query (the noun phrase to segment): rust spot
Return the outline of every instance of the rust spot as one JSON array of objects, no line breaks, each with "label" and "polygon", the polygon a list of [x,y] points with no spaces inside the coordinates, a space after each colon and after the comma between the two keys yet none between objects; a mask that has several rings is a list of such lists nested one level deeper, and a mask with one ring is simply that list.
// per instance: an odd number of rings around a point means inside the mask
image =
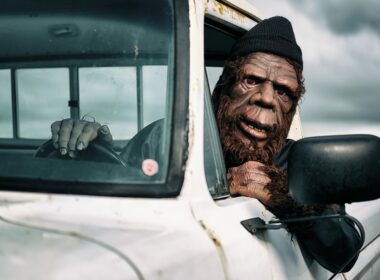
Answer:
[{"label": "rust spot", "polygon": [[227,11],[226,7],[223,5],[219,3],[216,3],[217,8],[219,13],[222,15],[224,15]]},{"label": "rust spot", "polygon": [[247,18],[244,14],[224,4],[220,3],[216,1],[210,1],[206,0],[205,2],[204,0],[205,6],[205,13],[207,13],[210,9],[215,13],[217,13],[224,17],[226,16],[230,17],[230,19],[237,21],[244,24]]},{"label": "rust spot", "polygon": [[199,221],[200,226],[204,229],[211,240],[212,240],[216,247],[220,258],[224,273],[225,277],[225,279],[230,279],[227,259],[223,249],[222,243],[220,241],[216,236],[213,230],[207,227],[203,220],[199,220],[198,223]]},{"label": "rust spot", "polygon": [[200,220],[199,223],[201,226],[207,233],[210,238],[214,243],[217,246],[222,248],[222,244],[221,243],[217,238],[212,230],[206,227],[206,225],[205,225],[203,220]]}]

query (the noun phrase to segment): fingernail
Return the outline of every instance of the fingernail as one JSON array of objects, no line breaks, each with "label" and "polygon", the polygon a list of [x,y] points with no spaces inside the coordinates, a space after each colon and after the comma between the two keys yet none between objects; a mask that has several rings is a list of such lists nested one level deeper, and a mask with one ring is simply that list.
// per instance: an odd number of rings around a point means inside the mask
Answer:
[{"label": "fingernail", "polygon": [[60,148],[60,151],[61,155],[66,155],[67,153],[67,149],[65,148]]},{"label": "fingernail", "polygon": [[79,151],[83,150],[83,149],[85,146],[83,142],[81,140],[77,145],[77,150],[81,150]]},{"label": "fingernail", "polygon": [[100,132],[103,134],[109,134],[109,130],[108,126],[104,125],[100,127]]},{"label": "fingernail", "polygon": [[75,151],[69,151],[69,155],[71,158],[75,158],[76,154],[75,156]]}]

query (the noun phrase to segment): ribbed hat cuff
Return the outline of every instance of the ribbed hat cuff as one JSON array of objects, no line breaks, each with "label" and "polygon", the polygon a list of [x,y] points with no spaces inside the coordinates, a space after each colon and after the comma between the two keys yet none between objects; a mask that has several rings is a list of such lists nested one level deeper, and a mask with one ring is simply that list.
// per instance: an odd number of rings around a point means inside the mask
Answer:
[{"label": "ribbed hat cuff", "polygon": [[242,40],[234,47],[234,51],[230,54],[229,59],[232,60],[236,59],[238,57],[242,57],[254,52],[266,52],[285,57],[289,58],[295,61],[301,65],[301,67],[303,63],[302,58],[302,53],[299,47],[282,36],[277,36],[275,35],[271,36],[266,35],[262,36],[256,36],[253,38],[247,38]]}]

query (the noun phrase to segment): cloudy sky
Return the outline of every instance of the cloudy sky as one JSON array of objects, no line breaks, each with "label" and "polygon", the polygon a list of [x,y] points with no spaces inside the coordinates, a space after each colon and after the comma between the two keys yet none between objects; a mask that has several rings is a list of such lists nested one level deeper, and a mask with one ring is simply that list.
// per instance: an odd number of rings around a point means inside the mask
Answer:
[{"label": "cloudy sky", "polygon": [[301,116],[303,123],[304,136],[334,134],[368,133],[380,136],[380,17],[380,0],[366,0],[362,1],[346,0],[324,1],[288,0],[281,1],[275,0],[248,0],[255,5],[263,18],[279,15],[287,17],[293,24],[297,40],[303,51],[305,69],[304,73],[307,91],[301,105]]}]

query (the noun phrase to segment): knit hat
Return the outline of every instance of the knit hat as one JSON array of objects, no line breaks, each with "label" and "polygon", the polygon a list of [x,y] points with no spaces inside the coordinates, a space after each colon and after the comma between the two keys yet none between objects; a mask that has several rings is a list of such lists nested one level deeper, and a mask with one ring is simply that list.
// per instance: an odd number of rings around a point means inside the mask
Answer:
[{"label": "knit hat", "polygon": [[230,52],[229,59],[233,60],[239,57],[247,55],[254,52],[266,52],[289,58],[297,62],[302,66],[303,65],[302,52],[296,41],[292,26],[289,20],[280,16],[276,16],[264,20],[260,22],[236,41]]}]

